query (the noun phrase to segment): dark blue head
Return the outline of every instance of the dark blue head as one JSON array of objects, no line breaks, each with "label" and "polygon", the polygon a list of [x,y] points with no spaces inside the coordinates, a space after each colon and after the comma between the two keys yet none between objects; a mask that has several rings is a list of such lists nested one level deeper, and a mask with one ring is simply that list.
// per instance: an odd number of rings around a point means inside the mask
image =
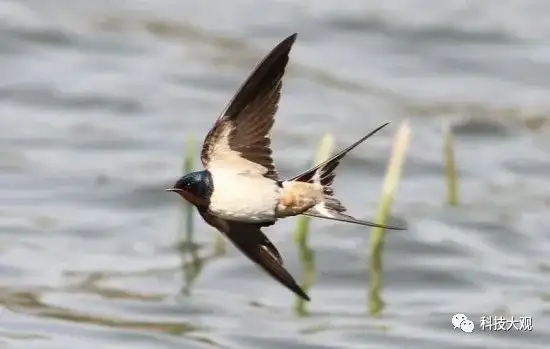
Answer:
[{"label": "dark blue head", "polygon": [[172,188],[166,190],[172,191],[177,193],[190,203],[199,206],[206,207],[208,206],[213,189],[213,184],[211,175],[209,171],[204,170],[196,172],[189,173],[181,177]]}]

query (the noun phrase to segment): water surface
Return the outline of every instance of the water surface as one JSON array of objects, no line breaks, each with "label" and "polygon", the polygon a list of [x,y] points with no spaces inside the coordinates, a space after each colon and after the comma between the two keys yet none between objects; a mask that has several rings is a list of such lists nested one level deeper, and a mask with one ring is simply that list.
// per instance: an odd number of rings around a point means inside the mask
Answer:
[{"label": "water surface", "polygon": [[[0,10],[0,341],[12,348],[362,348],[544,348],[550,340],[549,297],[550,165],[550,79],[550,4],[542,0],[503,1],[262,1],[234,1],[231,6],[212,1],[4,1]],[[345,159],[340,168],[335,189],[352,213],[364,218],[373,217],[394,133],[402,120],[410,120],[414,134],[392,219],[407,225],[409,231],[389,233],[384,258],[383,316],[369,317],[367,303],[369,231],[364,228],[315,220],[311,239],[318,270],[308,317],[297,317],[292,310],[293,296],[229,246],[225,257],[211,259],[216,233],[196,217],[196,253],[204,259],[199,275],[190,286],[188,272],[194,264],[188,249],[177,245],[182,213],[178,198],[163,191],[181,174],[183,154],[191,136],[200,142],[229,98],[259,59],[280,40],[296,30],[300,33],[292,53],[273,139],[276,163],[285,178],[309,166],[321,135],[331,131],[341,148],[384,121],[393,124]],[[532,316],[533,332],[460,332],[451,328],[450,317],[458,311],[477,321],[484,315]],[[441,128],[444,121],[454,125],[462,204],[455,209],[445,205]],[[288,269],[299,278],[301,270],[292,234],[297,220],[289,218],[267,231],[282,252]]]}]

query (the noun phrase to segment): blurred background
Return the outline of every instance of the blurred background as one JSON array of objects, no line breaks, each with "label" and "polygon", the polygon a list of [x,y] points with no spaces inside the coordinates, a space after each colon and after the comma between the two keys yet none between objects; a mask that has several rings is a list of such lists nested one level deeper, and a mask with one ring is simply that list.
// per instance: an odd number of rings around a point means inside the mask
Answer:
[{"label": "blurred background", "polygon": [[[300,348],[545,348],[550,341],[550,237],[550,98],[550,3],[544,0],[245,1],[125,0],[2,0],[0,10],[0,346],[15,348]],[[294,295],[266,275],[228,244],[222,253],[215,253],[218,233],[194,216],[192,244],[180,242],[190,225],[179,197],[163,192],[183,173],[184,153],[198,155],[202,139],[227,101],[256,64],[278,42],[293,32],[300,32],[290,60],[273,137],[275,160],[284,178],[310,166],[321,137],[329,131],[340,149],[385,121],[393,123],[348,156],[340,165],[335,189],[353,215],[373,220],[395,134],[404,120],[410,121],[411,140],[390,220],[408,227],[407,231],[386,234],[380,309],[376,317],[368,309],[370,229],[327,221],[310,221],[309,247],[314,253],[316,277],[306,317],[294,311]],[[533,331],[475,331],[469,335],[451,326],[451,315],[463,312],[478,325],[481,316],[532,317]],[[298,219],[288,219],[265,231],[279,248],[291,273],[300,279],[304,272],[294,235]],[[447,205],[443,127],[452,125],[460,194],[458,206]]]}]

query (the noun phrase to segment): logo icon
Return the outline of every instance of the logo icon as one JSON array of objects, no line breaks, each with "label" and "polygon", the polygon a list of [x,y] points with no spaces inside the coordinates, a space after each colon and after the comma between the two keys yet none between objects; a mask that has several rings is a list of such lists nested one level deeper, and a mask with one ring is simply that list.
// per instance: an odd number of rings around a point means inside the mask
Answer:
[{"label": "logo icon", "polygon": [[474,322],[468,319],[466,315],[459,313],[452,316],[451,322],[454,328],[455,329],[459,328],[460,329],[465,333],[469,333],[473,332],[475,325],[474,327]]},{"label": "logo icon", "polygon": [[467,320],[463,320],[460,325],[461,330],[466,333],[470,333],[473,332],[474,328],[474,324],[472,320],[466,319]]}]

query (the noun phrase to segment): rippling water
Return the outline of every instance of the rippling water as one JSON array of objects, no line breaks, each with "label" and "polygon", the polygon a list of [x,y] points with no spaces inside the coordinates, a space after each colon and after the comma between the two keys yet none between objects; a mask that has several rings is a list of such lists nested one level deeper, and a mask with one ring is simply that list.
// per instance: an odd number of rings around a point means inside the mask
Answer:
[{"label": "rippling water", "polygon": [[[0,6],[0,343],[15,348],[475,348],[544,348],[550,341],[549,295],[550,117],[550,3],[543,0],[501,1],[416,0],[372,1],[233,1],[231,6],[212,1],[97,1],[3,0]],[[177,247],[182,211],[177,197],[163,192],[181,172],[183,153],[190,137],[200,141],[230,96],[255,64],[274,44],[295,30],[300,33],[292,53],[274,136],[275,157],[283,175],[291,175],[308,166],[322,133],[332,132],[340,148],[386,120],[394,123],[348,157],[340,168],[336,187],[340,197],[361,217],[373,217],[394,133],[401,121],[410,118],[413,130],[411,146],[393,217],[407,224],[409,231],[388,234],[384,259],[384,308],[381,318],[368,317],[367,300],[369,232],[359,227],[315,220],[312,240],[318,271],[308,317],[297,317],[292,310],[293,296],[229,246],[225,257],[211,258],[216,232],[196,219],[196,248]],[[449,121],[455,130],[458,166],[461,174],[461,205],[457,208],[446,207],[440,126]],[[534,331],[480,331],[468,335],[452,328],[449,318],[458,311],[477,321],[485,315],[531,316]],[[282,252],[289,270],[298,277],[301,271],[292,235],[296,219],[288,219],[267,231]],[[190,285],[188,272],[194,270],[190,249],[203,258],[199,274]]]}]

